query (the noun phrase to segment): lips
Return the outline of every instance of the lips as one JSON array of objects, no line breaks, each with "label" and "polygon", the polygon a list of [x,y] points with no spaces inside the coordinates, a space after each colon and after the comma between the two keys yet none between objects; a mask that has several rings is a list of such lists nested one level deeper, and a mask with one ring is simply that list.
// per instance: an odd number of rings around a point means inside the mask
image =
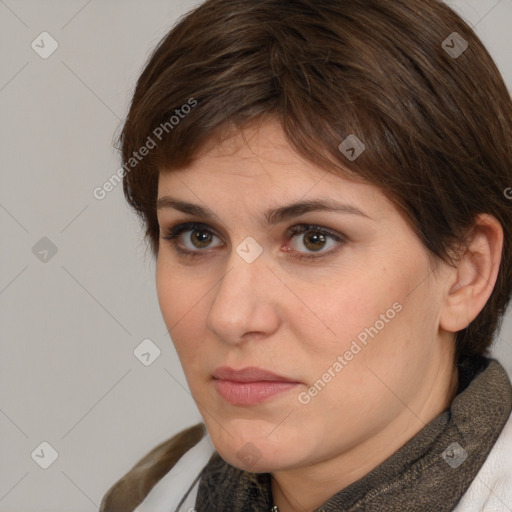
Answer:
[{"label": "lips", "polygon": [[214,386],[219,394],[230,404],[238,406],[246,406],[260,403],[295,387],[301,383],[285,377],[256,367],[247,367],[239,370],[235,370],[229,367],[219,367],[212,374]]},{"label": "lips", "polygon": [[235,370],[229,367],[224,366],[216,369],[213,373],[213,378],[216,379],[227,380],[239,382],[256,382],[260,381],[279,382],[297,382],[293,380],[256,367],[247,367],[240,370]]}]

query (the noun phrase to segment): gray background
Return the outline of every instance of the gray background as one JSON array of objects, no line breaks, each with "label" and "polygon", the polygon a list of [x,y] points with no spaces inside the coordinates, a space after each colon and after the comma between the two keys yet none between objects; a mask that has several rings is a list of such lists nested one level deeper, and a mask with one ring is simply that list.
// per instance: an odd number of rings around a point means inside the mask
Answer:
[{"label": "gray background", "polygon": [[[2,63],[0,70],[1,150],[0,224],[2,232],[0,279],[0,303],[2,334],[0,381],[0,512],[96,511],[106,490],[152,447],[201,418],[189,394],[183,374],[158,308],[154,281],[154,265],[144,246],[138,222],[125,204],[120,184],[100,202],[91,192],[119,169],[118,155],[112,144],[120,129],[137,78],[149,53],[175,21],[198,2],[171,0],[82,0],[72,1],[0,0],[0,43]],[[499,66],[508,85],[512,90],[512,0],[463,0],[451,3],[474,26]],[[512,375],[511,317],[509,313],[495,353]],[[47,60],[40,57],[30,45],[45,30],[58,42],[58,48]],[[133,350],[148,337],[162,353],[147,366],[134,356]],[[41,442],[48,442],[59,456],[46,470],[39,466],[51,459],[51,450]],[[58,251],[53,255],[48,241],[38,242],[46,236]]]}]

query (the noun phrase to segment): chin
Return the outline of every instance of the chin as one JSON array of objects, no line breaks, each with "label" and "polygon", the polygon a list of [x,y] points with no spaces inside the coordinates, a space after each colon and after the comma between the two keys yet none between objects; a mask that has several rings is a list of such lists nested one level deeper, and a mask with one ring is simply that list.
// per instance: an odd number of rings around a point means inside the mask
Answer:
[{"label": "chin", "polygon": [[268,473],[291,468],[300,465],[300,454],[297,453],[296,447],[284,444],[280,441],[273,442],[265,438],[256,437],[251,440],[246,434],[242,439],[235,437],[230,437],[226,435],[222,440],[215,439],[215,437],[211,436],[214,446],[224,460],[230,464],[242,470],[254,473]]},{"label": "chin", "polygon": [[253,473],[269,473],[287,468],[287,465],[273,454],[263,452],[250,443],[246,443],[237,451],[230,450],[226,451],[219,451],[219,453],[224,460],[233,466],[239,469]]}]

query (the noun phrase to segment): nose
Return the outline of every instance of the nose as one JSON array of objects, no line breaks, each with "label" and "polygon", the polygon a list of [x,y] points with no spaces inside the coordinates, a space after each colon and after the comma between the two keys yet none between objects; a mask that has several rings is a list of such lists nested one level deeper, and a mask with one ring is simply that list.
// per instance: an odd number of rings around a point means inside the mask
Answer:
[{"label": "nose", "polygon": [[248,263],[233,249],[233,254],[229,261],[226,272],[214,290],[215,296],[210,308],[207,318],[207,326],[215,335],[218,339],[231,344],[239,344],[255,337],[262,338],[269,336],[279,328],[279,292],[282,296],[281,284],[279,280],[269,268],[263,254],[253,262]]}]

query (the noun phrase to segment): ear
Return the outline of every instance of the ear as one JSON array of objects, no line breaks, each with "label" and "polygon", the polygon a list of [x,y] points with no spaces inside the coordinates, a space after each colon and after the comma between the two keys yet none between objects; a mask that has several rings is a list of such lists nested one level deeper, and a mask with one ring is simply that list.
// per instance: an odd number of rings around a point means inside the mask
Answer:
[{"label": "ear", "polygon": [[501,259],[503,243],[503,230],[501,225],[495,217],[487,214],[480,214],[475,219],[474,225],[467,238],[467,243],[459,255],[457,266],[449,271],[449,276],[446,282],[446,290],[440,316],[440,327],[450,332],[457,332],[467,327],[477,316],[484,307],[490,296],[496,282]]}]

